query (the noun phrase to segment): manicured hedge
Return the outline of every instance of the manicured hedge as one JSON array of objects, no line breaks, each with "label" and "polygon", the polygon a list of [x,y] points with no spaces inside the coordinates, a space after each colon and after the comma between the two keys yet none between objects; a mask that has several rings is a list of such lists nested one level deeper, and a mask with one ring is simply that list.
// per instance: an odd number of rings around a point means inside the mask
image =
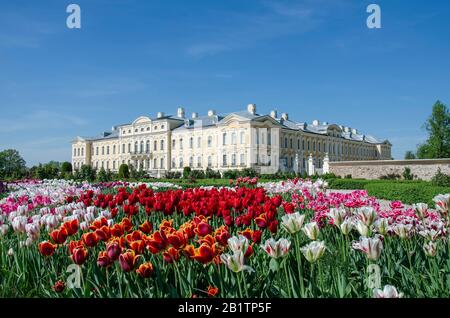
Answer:
[{"label": "manicured hedge", "polygon": [[441,194],[450,193],[450,188],[446,187],[437,187],[425,182],[412,182],[408,183],[402,182],[370,182],[365,185],[364,189],[367,190],[370,196],[374,196],[380,199],[393,200],[399,200],[406,204],[411,204],[421,202],[427,203],[430,207],[434,207],[434,203],[432,200],[436,195]]},{"label": "manicured hedge", "polygon": [[359,179],[329,179],[331,180],[327,180],[329,185],[329,188],[335,190],[360,190],[364,189],[366,184],[367,184],[372,181],[371,180]]}]

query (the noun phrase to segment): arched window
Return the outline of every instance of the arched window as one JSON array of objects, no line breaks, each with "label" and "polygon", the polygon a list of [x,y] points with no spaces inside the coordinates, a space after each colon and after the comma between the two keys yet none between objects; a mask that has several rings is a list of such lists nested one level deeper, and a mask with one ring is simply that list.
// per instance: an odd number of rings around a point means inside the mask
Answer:
[{"label": "arched window", "polygon": [[113,145],[113,154],[117,153],[116,152],[116,145]]},{"label": "arched window", "polygon": [[192,149],[193,149],[193,137],[190,137],[189,142],[189,148]]},{"label": "arched window", "polygon": [[181,156],[179,159],[179,168],[183,168],[183,159]]},{"label": "arched window", "polygon": [[212,145],[212,136],[208,136],[208,142],[207,140],[208,144],[208,147],[211,147]]},{"label": "arched window", "polygon": [[199,156],[197,158],[197,166],[199,169],[202,165],[202,158],[203,157]]},{"label": "arched window", "polygon": [[163,152],[164,148],[164,140],[161,140],[160,143],[160,150],[162,150]]},{"label": "arched window", "polygon": [[163,169],[165,168],[164,159],[165,158],[160,158],[160,168]]},{"label": "arched window", "polygon": [[176,144],[176,140],[174,138],[172,141],[172,149],[175,149]]},{"label": "arched window", "polygon": [[237,144],[237,137],[235,132],[233,132],[232,135],[231,140],[232,138],[231,142],[233,145]]},{"label": "arched window", "polygon": [[245,133],[246,132],[242,131],[240,133],[240,143],[243,144],[245,143]]},{"label": "arched window", "polygon": [[102,146],[102,155],[105,155],[105,148],[106,147]]},{"label": "arched window", "polygon": [[150,151],[150,142],[148,139],[146,142],[146,153],[149,153]]},{"label": "arched window", "polygon": [[189,167],[191,167],[192,169],[193,165],[193,158],[192,155],[189,159]]},{"label": "arched window", "polygon": [[156,150],[157,152],[157,142],[155,139],[154,144],[154,148],[153,146],[155,152]]},{"label": "arched window", "polygon": [[212,157],[210,156],[208,156],[208,167],[211,167],[212,165]]},{"label": "arched window", "polygon": [[227,133],[223,133],[223,145],[226,145],[227,141]]},{"label": "arched window", "polygon": [[140,146],[140,152],[143,153],[144,151],[144,141],[141,141]]},{"label": "arched window", "polygon": [[176,165],[175,158],[172,158],[171,168],[172,166],[172,168],[176,168]]},{"label": "arched window", "polygon": [[181,137],[179,141],[179,147],[181,151],[183,148],[183,140]]},{"label": "arched window", "polygon": [[134,151],[136,153],[138,153],[138,142],[137,141],[135,142]]},{"label": "arched window", "polygon": [[284,144],[285,148],[288,148],[288,138],[284,138],[286,139],[283,141],[285,141]]}]

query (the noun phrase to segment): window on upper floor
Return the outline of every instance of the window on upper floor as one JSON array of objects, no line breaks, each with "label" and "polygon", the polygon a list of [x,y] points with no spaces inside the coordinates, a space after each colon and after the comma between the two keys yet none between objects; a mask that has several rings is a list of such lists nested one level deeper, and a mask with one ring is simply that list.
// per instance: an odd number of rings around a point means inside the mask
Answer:
[{"label": "window on upper floor", "polygon": [[154,144],[154,148],[153,146],[154,151],[157,151],[157,142],[155,139]]},{"label": "window on upper floor", "polygon": [[165,146],[164,145],[164,140],[161,140],[160,143],[160,150],[162,150],[163,151]]},{"label": "window on upper floor", "polygon": [[227,144],[227,133],[223,133],[222,137],[223,141],[222,144],[225,145]]},{"label": "window on upper floor", "polygon": [[146,142],[146,153],[149,153],[150,151],[150,142],[148,139]]},{"label": "window on upper floor", "polygon": [[202,158],[203,157],[199,156],[197,158],[197,166],[199,169],[202,165]]},{"label": "window on upper floor", "polygon": [[176,145],[176,141],[174,138],[172,141],[172,149],[174,150]]},{"label": "window on upper floor", "polygon": [[102,146],[102,155],[106,154],[105,153],[105,148],[106,147]]},{"label": "window on upper floor", "polygon": [[208,159],[208,167],[211,167],[212,165],[212,157],[210,156],[209,155],[207,161]]},{"label": "window on upper floor", "polygon": [[237,136],[235,132],[233,132],[231,136],[231,143],[232,145],[236,145],[237,143]]},{"label": "window on upper floor", "polygon": [[124,144],[122,144],[122,153],[124,154],[126,151],[126,145]]},{"label": "window on upper floor", "polygon": [[209,148],[210,147],[212,146],[212,136],[208,136],[207,143]]},{"label": "window on upper floor", "polygon": [[245,133],[246,132],[242,131],[240,133],[240,143],[243,144],[245,143]]},{"label": "window on upper floor", "polygon": [[198,137],[197,140],[197,148],[201,148],[201,137]]},{"label": "window on upper floor", "polygon": [[271,143],[271,134],[272,133],[268,132],[267,139],[267,143],[270,147]]},{"label": "window on upper floor", "polygon": [[138,153],[138,143],[136,140],[134,147],[134,153]]},{"label": "window on upper floor", "polygon": [[179,143],[179,149],[182,150],[183,150],[183,140],[184,139],[180,138]]},{"label": "window on upper floor", "polygon": [[107,155],[111,154],[110,153],[110,146],[107,146]]},{"label": "window on upper floor", "polygon": [[190,137],[189,142],[189,148],[192,149],[193,149],[193,137]]}]

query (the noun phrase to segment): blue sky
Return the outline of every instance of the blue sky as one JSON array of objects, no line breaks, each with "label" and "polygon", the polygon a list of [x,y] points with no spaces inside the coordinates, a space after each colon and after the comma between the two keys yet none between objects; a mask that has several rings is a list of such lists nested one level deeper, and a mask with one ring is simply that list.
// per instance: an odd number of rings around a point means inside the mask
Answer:
[{"label": "blue sky", "polygon": [[[422,125],[431,112],[431,107],[438,98],[450,107],[450,1],[411,1],[307,0],[300,1],[243,0],[209,1],[191,0],[74,0],[10,1],[0,0],[0,149],[17,148],[29,165],[52,160],[71,160],[70,141],[77,135],[90,136],[109,129],[112,125],[129,122],[141,115],[155,115],[157,111],[174,112],[178,106],[184,106],[188,114],[194,110],[205,114],[209,108],[224,112],[245,109],[248,103],[257,103],[258,113],[267,113],[274,108],[286,112],[296,120],[310,122],[315,119],[343,124],[392,141],[394,158],[402,158],[406,150],[413,149],[427,137]],[[382,30],[369,30],[366,26],[366,6],[371,3],[380,4],[382,11]],[[66,27],[66,7],[71,3],[79,4],[82,11],[82,29],[72,31]]]}]

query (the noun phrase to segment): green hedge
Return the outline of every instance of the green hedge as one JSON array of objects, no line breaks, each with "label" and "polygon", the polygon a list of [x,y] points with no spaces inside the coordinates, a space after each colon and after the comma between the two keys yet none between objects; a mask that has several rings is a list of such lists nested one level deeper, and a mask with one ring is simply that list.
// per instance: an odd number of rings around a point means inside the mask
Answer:
[{"label": "green hedge", "polygon": [[450,188],[434,186],[425,182],[411,182],[407,183],[403,182],[372,182],[366,184],[364,188],[370,196],[374,196],[380,199],[393,200],[399,200],[406,204],[410,204],[422,202],[427,203],[430,207],[434,207],[434,203],[432,200],[436,195],[450,193]]},{"label": "green hedge", "polygon": [[371,180],[359,179],[329,179],[331,180],[327,180],[329,185],[329,188],[335,190],[360,190],[365,188],[366,184],[367,184],[372,181]]}]

